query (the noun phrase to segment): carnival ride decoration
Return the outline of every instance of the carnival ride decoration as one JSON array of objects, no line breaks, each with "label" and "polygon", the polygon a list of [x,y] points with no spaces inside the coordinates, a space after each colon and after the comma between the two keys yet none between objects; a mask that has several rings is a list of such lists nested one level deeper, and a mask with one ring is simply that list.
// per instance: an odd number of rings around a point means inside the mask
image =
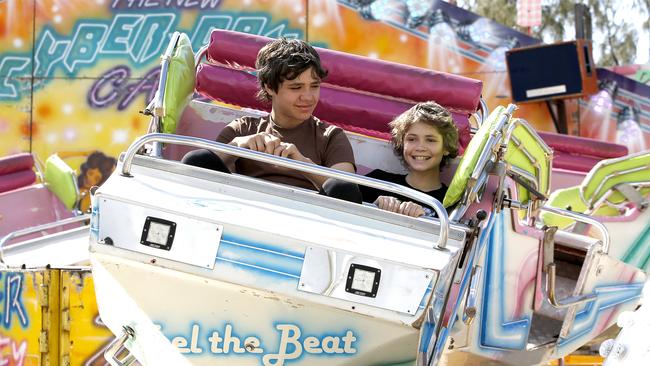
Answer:
[{"label": "carnival ride decoration", "polygon": [[[15,267],[22,265],[33,267],[49,265],[66,265],[78,263],[88,259],[86,247],[88,226],[83,223],[88,222],[90,215],[84,214],[77,209],[79,194],[74,171],[56,154],[48,157],[43,168],[36,157],[28,153],[22,153],[0,159],[0,262],[5,269],[7,265]],[[65,256],[68,251],[71,255]]]},{"label": "carnival ride decoration", "polygon": [[[403,186],[213,142],[220,129],[233,119],[245,115],[263,115],[269,110],[253,97],[257,88],[253,68],[255,56],[268,39],[215,29],[209,45],[194,54],[186,35],[175,33],[163,57],[158,93],[146,110],[152,116],[149,134],[137,139],[120,158],[116,171],[93,195],[90,228],[74,230],[74,239],[90,240],[90,251],[69,249],[89,257],[101,319],[118,338],[107,348],[106,359],[113,365],[211,365],[217,363],[251,365],[309,364],[388,365],[482,364],[488,362],[521,365],[542,364],[575,351],[611,327],[618,314],[637,307],[650,256],[648,240],[650,169],[648,152],[627,156],[621,146],[577,138],[536,133],[526,121],[515,117],[516,105],[498,106],[490,113],[480,99],[481,81],[325,50],[318,50],[329,73],[315,115],[348,131],[360,172],[378,168],[396,172],[403,169],[387,141],[389,119],[418,101],[436,100],[452,111],[464,153],[453,172],[446,172],[450,188],[443,202]],[[438,218],[412,218],[319,195],[309,190],[183,165],[177,161],[191,148],[202,148],[378,188],[412,198],[434,208]],[[37,238],[22,247],[23,253],[33,253],[60,244],[61,232]],[[15,272],[17,263],[6,250],[4,260]],[[68,254],[66,265],[85,262]],[[469,120],[473,114],[479,126],[471,130]],[[64,192],[61,202],[72,202]]]},{"label": "carnival ride decoration", "polygon": [[650,325],[650,308],[649,304],[650,296],[650,286],[646,284],[643,291],[643,305],[634,312],[630,311],[621,313],[618,318],[617,325],[622,328],[616,339],[608,339],[601,344],[599,352],[602,357],[606,357],[605,362],[602,364],[606,366],[631,365],[641,365],[646,363],[650,350],[647,346],[647,340],[645,337],[647,330]]},{"label": "carnival ride decoration", "polygon": [[[588,209],[567,209],[563,200],[549,200],[553,185],[553,151],[526,121],[513,117],[517,106],[497,107],[491,114],[479,113],[480,126],[466,146],[443,204],[453,208],[448,216],[441,203],[401,186],[212,142],[221,127],[238,115],[266,113],[253,97],[256,86],[251,70],[255,54],[267,39],[215,29],[209,46],[197,53],[196,91],[203,97],[246,108],[192,101],[177,120],[175,132],[194,136],[156,133],[167,129],[163,87],[151,105],[153,133],[136,140],[121,159],[116,172],[94,196],[91,253],[100,314],[111,330],[121,336],[107,356],[115,361],[124,346],[131,350],[128,359],[153,364],[174,358],[178,363],[209,364],[222,358],[230,364],[385,364],[409,362],[425,365],[437,364],[440,360],[521,364],[539,364],[571,353],[610,327],[616,315],[637,306],[646,271],[624,254],[647,245],[635,239],[647,226],[647,154],[615,158],[592,168],[577,190]],[[366,136],[350,135],[359,165],[374,169],[382,161],[397,162],[387,155],[363,153],[363,143],[387,144],[367,136],[384,137],[390,114],[376,106],[399,109],[401,105],[428,99],[443,100],[461,126],[479,106],[480,85],[463,78],[319,49],[325,65],[336,78],[326,80],[317,117]],[[370,186],[405,195],[436,208],[439,219],[413,219],[317,195],[309,191],[183,165],[175,161],[186,151],[173,145],[204,148]],[[190,55],[178,33],[163,60],[163,75],[174,74],[174,55]],[[419,88],[403,88],[396,72],[417,79]],[[594,202],[614,205],[617,211],[600,217]],[[593,177],[611,177],[610,182],[593,188]],[[173,98],[184,103],[191,93]],[[164,284],[164,293],[151,284]],[[347,67],[360,71],[345,75]],[[446,84],[431,81],[439,79],[452,81]],[[194,70],[185,64],[181,72]],[[207,54],[207,63],[198,62]]]}]

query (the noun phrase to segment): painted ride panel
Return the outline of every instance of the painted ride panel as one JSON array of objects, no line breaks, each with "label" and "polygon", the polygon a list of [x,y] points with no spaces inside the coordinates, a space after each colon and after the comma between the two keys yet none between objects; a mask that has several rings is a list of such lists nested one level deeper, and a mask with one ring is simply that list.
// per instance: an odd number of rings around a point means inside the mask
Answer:
[{"label": "painted ride panel", "polygon": [[[247,177],[211,172],[173,162],[136,157],[129,177],[114,174],[95,195],[97,229],[91,244],[94,277],[98,290],[98,302],[104,322],[117,334],[125,324],[133,328],[136,334],[150,334],[158,324],[168,339],[154,336],[160,343],[148,340],[164,350],[188,340],[191,364],[211,364],[218,360],[234,364],[282,364],[284,359],[308,364],[402,362],[414,358],[418,340],[418,330],[411,325],[421,320],[426,306],[432,300],[432,287],[439,283],[440,272],[456,263],[466,235],[463,226],[451,227],[445,249],[434,246],[440,235],[437,220],[415,220],[363,206],[321,196],[314,192],[258,181]],[[151,247],[141,244],[148,218],[163,223],[175,223],[174,239],[169,249]],[[350,270],[355,265],[366,277],[371,271],[378,284],[363,290],[352,281]],[[231,339],[234,331],[239,335],[240,347],[221,348],[218,337]],[[185,317],[188,298],[202,298],[192,309],[191,322]],[[126,297],[118,299],[107,283],[118,283]],[[166,352],[139,354],[135,357],[148,362]],[[253,351],[242,351],[246,334],[251,336]],[[156,277],[163,282],[165,291],[150,285]],[[214,234],[193,238],[193,233],[210,231]],[[136,320],[130,315],[140,312],[147,315]],[[179,294],[169,300],[168,293]]]},{"label": "painted ride panel", "polygon": [[[571,137],[560,140],[564,160],[559,171],[553,163],[553,149],[524,121],[513,117],[517,106],[499,107],[488,117],[486,107],[478,118],[482,122],[453,173],[447,171],[449,220],[437,201],[402,187],[212,142],[225,123],[242,115],[266,113],[195,101],[184,104],[194,87],[194,56],[190,49],[176,52],[184,37],[176,34],[164,56],[160,89],[149,109],[153,115],[150,132],[175,132],[179,135],[153,133],[136,140],[120,160],[117,170],[94,195],[90,230],[92,278],[103,323],[119,338],[106,347],[106,357],[112,364],[175,365],[203,364],[282,365],[304,364],[381,365],[399,363],[434,365],[441,363],[534,365],[567,355],[608,329],[619,314],[638,305],[650,254],[648,238],[650,170],[647,153],[609,160],[590,169],[577,163],[594,160],[599,144],[571,148]],[[398,192],[438,208],[440,219],[414,219],[378,210],[370,204],[358,205],[328,198],[307,190],[182,165],[176,161],[190,148],[206,148]],[[403,170],[385,139],[385,113],[375,113],[375,124],[355,125],[355,121],[334,121],[347,129],[361,172],[376,168],[397,172]],[[5,260],[10,267],[26,262],[39,267],[52,254],[64,253],[64,238],[87,239],[83,231],[46,237],[6,252]],[[59,281],[87,292],[89,276],[86,272]],[[183,57],[190,79],[164,77],[178,71],[178,62],[165,63],[176,54]],[[248,77],[219,80],[231,90],[250,87]],[[228,103],[228,92],[210,89],[209,96]],[[107,331],[91,326],[88,332],[99,332],[103,348]],[[455,112],[456,121],[465,124],[469,114]],[[88,257],[62,256],[70,265]],[[32,262],[29,249],[44,254]],[[243,58],[257,52],[242,46]],[[190,84],[178,89],[169,80]],[[583,152],[590,158],[564,155]],[[471,92],[466,102],[475,106]],[[389,94],[387,98],[411,98]],[[175,107],[164,107],[172,99]]]}]

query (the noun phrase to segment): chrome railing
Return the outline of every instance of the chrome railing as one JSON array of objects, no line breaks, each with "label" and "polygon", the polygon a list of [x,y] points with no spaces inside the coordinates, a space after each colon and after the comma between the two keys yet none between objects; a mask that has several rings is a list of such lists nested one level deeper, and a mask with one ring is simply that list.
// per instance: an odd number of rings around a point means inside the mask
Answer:
[{"label": "chrome railing", "polygon": [[289,159],[247,149],[220,143],[206,139],[168,134],[155,133],[145,135],[133,142],[123,156],[122,175],[130,177],[133,158],[141,147],[149,143],[156,142],[189,146],[206,149],[239,157],[254,160],[329,178],[333,178],[398,194],[420,202],[433,208],[437,215],[440,222],[440,232],[436,246],[441,249],[446,247],[449,228],[449,219],[446,211],[440,202],[427,194],[393,183],[385,182],[380,180],[304,162]]},{"label": "chrome railing", "polygon": [[[90,220],[91,214],[85,214],[40,225],[14,231],[0,238],[0,267],[6,267],[4,260],[4,246],[10,241],[15,238],[55,228],[88,220]],[[27,244],[17,243],[11,246],[14,249],[19,247],[23,247]],[[34,245],[37,243],[30,242],[26,245]]]}]

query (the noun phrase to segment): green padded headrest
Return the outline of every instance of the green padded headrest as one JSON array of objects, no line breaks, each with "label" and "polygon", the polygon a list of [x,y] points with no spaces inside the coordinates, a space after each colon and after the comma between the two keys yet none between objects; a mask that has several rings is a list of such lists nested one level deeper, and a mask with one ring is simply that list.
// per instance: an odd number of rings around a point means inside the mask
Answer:
[{"label": "green padded headrest", "polygon": [[[548,196],[551,165],[551,157],[545,144],[541,138],[525,125],[518,123],[512,132],[512,137],[509,141],[507,150],[504,159],[509,165],[514,166],[529,173],[534,176],[539,184],[537,190],[543,194]],[[531,194],[525,186],[519,184],[515,184],[517,192],[517,198],[519,202],[526,203],[530,200]],[[523,218],[525,215],[525,210],[520,210],[519,216]],[[515,139],[520,143],[518,147]],[[535,162],[530,162],[532,158]],[[534,165],[537,164],[538,168]]]},{"label": "green padded headrest", "polygon": [[74,209],[79,197],[78,189],[76,185],[76,176],[74,170],[67,165],[57,154],[52,155],[46,160],[45,165],[44,180],[49,190],[56,195],[63,204],[69,209]]},{"label": "green padded headrest", "polygon": [[469,143],[463,155],[446,193],[443,202],[443,207],[450,207],[457,203],[463,195],[467,187],[469,179],[474,170],[487,141],[500,118],[506,110],[504,106],[498,106],[489,116],[485,122],[480,127]]},{"label": "green padded headrest", "polygon": [[596,202],[606,193],[615,186],[621,183],[650,182],[650,151],[645,151],[639,153],[620,158],[610,159],[601,161],[594,167],[583,181],[580,187],[584,198],[592,205]]},{"label": "green padded headrest", "polygon": [[178,40],[170,60],[164,92],[163,106],[165,114],[162,120],[162,133],[175,133],[180,116],[194,90],[195,84],[195,62],[194,55],[189,38],[186,34],[181,33]]}]

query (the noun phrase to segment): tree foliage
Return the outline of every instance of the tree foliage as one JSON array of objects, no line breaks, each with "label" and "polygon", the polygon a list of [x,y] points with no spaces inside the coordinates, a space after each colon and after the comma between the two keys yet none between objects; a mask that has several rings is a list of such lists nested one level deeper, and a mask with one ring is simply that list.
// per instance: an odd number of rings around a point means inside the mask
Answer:
[{"label": "tree foliage", "polygon": [[[582,0],[588,6],[591,15],[592,35],[594,55],[601,55],[595,62],[601,66],[609,66],[633,63],[636,55],[636,47],[639,36],[636,26],[640,19],[643,22],[642,26],[644,30],[650,29],[650,0]],[[575,1],[569,0],[544,0],[542,4],[542,25],[531,29],[531,36],[542,39],[545,43],[550,43],[575,38]],[[516,25],[516,0],[457,0],[456,5],[528,34],[529,30]]]}]

